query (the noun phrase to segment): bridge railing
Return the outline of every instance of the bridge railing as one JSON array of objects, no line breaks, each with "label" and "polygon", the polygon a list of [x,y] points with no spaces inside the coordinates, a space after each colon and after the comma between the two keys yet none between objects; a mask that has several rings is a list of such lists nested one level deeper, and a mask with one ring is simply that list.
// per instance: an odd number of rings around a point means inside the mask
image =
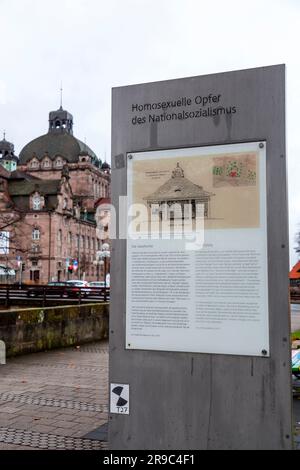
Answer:
[{"label": "bridge railing", "polygon": [[300,303],[300,288],[297,286],[291,286],[290,289],[290,302],[293,303]]},{"label": "bridge railing", "polygon": [[290,299],[291,303],[300,303],[300,294],[298,294],[294,293],[290,295]]},{"label": "bridge railing", "polygon": [[48,301],[53,301],[58,300],[62,303],[70,301],[80,304],[83,302],[108,302],[110,299],[110,288],[100,287],[82,287],[70,285],[71,286],[56,286],[15,284],[17,285],[0,284],[0,305],[6,307],[15,304],[19,301],[31,303],[37,300],[42,301],[42,306],[46,306]]}]

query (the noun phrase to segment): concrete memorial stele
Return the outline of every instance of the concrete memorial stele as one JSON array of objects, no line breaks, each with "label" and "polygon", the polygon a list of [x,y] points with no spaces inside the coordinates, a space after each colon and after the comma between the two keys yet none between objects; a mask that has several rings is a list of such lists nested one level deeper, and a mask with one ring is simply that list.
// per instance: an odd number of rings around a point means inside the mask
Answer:
[{"label": "concrete memorial stele", "polygon": [[[110,327],[110,381],[113,385],[111,394],[110,449],[288,449],[292,447],[292,436],[288,285],[288,252],[285,131],[285,66],[279,65],[254,69],[116,88],[113,93],[112,164],[112,201],[119,217],[119,233],[113,243]],[[123,235],[122,222],[127,228],[127,240]]]}]

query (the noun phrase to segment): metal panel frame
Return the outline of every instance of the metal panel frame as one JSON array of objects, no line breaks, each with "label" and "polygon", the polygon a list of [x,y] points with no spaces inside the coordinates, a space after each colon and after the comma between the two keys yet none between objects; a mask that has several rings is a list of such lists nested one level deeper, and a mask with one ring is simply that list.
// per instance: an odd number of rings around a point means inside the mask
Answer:
[{"label": "metal panel frame", "polygon": [[[285,124],[285,65],[267,67],[123,87],[113,89],[112,130],[112,202],[117,209],[120,195],[126,195],[126,154],[130,152],[257,141],[262,140],[267,142],[267,214],[268,236],[268,266],[271,358],[266,358],[151,351],[125,350],[126,278],[126,240],[113,240],[110,327],[110,382],[130,384],[130,416],[110,415],[109,438],[110,449],[292,449],[292,406],[290,360],[290,333],[288,279],[289,270]],[[230,116],[223,116],[219,119],[205,118],[156,124],[132,125],[131,103],[165,100],[210,93],[221,93],[224,106],[237,105],[237,114]]]}]

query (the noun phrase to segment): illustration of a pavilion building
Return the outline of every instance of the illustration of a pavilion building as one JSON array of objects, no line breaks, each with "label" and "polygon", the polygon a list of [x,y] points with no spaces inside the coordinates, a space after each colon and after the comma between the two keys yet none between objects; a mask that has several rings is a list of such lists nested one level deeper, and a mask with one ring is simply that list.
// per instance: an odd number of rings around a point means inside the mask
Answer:
[{"label": "illustration of a pavilion building", "polygon": [[204,218],[210,218],[210,202],[211,198],[214,194],[204,190],[202,186],[195,184],[184,176],[184,171],[178,162],[176,167],[172,172],[172,177],[145,199],[153,214],[159,214],[160,219],[167,217],[169,220],[187,217],[186,212],[186,208],[189,207],[189,213],[188,217],[195,218],[197,213],[197,207],[203,207]]}]

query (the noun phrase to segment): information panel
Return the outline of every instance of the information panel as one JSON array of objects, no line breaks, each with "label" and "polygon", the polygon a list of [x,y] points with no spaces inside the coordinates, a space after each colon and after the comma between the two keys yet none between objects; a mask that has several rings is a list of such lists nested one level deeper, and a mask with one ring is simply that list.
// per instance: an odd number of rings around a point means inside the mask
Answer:
[{"label": "information panel", "polygon": [[269,328],[267,250],[266,177],[266,142],[248,143],[133,153],[128,155],[127,179],[128,195],[127,284],[126,349],[134,349],[258,356],[269,356]]}]

